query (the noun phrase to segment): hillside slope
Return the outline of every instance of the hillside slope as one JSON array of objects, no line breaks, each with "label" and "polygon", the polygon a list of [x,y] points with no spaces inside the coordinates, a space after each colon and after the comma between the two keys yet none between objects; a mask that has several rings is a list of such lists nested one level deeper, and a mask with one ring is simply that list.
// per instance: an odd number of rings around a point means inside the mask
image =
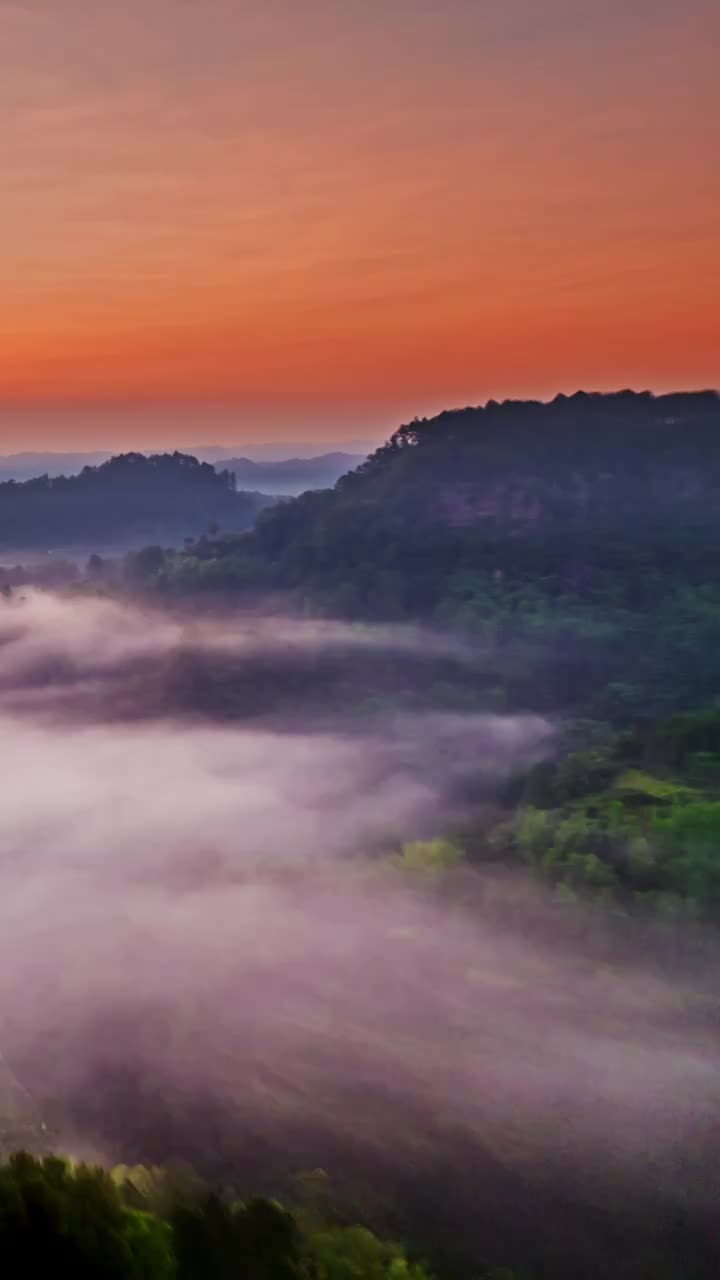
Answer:
[{"label": "hillside slope", "polygon": [[720,590],[717,584],[717,557],[720,546],[720,400],[715,392],[659,396],[627,393],[560,397],[548,404],[513,402],[452,412],[404,426],[357,470],[342,478],[333,490],[307,493],[262,513],[252,534],[206,539],[164,560],[151,584],[165,592],[209,591],[238,600],[269,596],[307,612],[389,621],[422,621],[472,632],[488,654],[503,655],[497,674],[498,706],[583,707],[585,714],[623,723],[637,707],[661,716],[720,695]]},{"label": "hillside slope", "polygon": [[[333,491],[308,493],[265,514],[242,550],[249,582],[301,591],[333,611],[361,617],[445,616],[449,601],[468,593],[468,573],[543,582],[546,590],[597,589],[622,566],[626,584],[642,590],[648,569],[666,574],[674,567],[712,576],[716,546],[720,537],[720,400],[715,392],[660,396],[627,392],[617,394],[558,397],[552,403],[512,402],[450,412],[402,427],[358,469],[343,477]],[[213,558],[237,560],[238,546],[215,543]],[[241,587],[242,571],[228,576]]]}]

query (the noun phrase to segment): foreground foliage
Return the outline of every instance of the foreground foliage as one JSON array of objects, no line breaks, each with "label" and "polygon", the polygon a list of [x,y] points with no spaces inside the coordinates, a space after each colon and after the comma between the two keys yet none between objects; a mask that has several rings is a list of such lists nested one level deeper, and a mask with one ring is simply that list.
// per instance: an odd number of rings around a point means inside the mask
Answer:
[{"label": "foreground foliage", "polygon": [[255,1280],[429,1280],[422,1263],[410,1260],[401,1245],[381,1241],[367,1228],[355,1225],[302,1224],[277,1202],[257,1197],[244,1203],[227,1202],[198,1184],[168,1180],[160,1170],[119,1170],[114,1176],[105,1170],[50,1157],[41,1160],[19,1152],[0,1171],[0,1252],[4,1276],[40,1276],[58,1273],[85,1280],[225,1280],[240,1276]]}]

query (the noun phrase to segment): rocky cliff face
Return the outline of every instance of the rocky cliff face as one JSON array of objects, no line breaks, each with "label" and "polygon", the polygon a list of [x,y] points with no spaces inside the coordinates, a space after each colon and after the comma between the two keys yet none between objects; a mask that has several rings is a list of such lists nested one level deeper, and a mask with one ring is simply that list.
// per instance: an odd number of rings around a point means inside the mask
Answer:
[{"label": "rocky cliff face", "polygon": [[[641,475],[628,476],[620,470],[559,475],[555,481],[546,476],[518,473],[504,482],[482,476],[440,482],[429,508],[432,518],[455,528],[462,528],[489,521],[505,523],[510,526],[540,529],[544,517],[563,509],[570,516],[590,521],[609,516],[619,520],[637,510],[638,504],[667,508],[668,515],[682,516],[684,507],[692,504],[716,501],[720,498],[720,482],[706,467],[665,465],[660,461],[656,467],[651,466]],[[708,519],[714,518],[714,510],[707,510]],[[691,513],[696,520],[698,513],[696,508]]]}]

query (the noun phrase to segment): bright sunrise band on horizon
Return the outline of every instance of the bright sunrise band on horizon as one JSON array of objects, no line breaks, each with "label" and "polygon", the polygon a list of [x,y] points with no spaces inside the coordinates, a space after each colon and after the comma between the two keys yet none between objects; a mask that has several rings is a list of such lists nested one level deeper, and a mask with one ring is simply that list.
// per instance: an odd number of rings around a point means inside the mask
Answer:
[{"label": "bright sunrise band on horizon", "polygon": [[0,345],[0,449],[174,445],[198,440],[382,439],[402,420],[449,406],[505,397],[630,386],[662,390],[720,383],[720,167],[718,163],[720,8],[715,0],[507,0],[502,8],[477,0],[303,0],[121,0],[0,0],[0,96],[2,341]]}]

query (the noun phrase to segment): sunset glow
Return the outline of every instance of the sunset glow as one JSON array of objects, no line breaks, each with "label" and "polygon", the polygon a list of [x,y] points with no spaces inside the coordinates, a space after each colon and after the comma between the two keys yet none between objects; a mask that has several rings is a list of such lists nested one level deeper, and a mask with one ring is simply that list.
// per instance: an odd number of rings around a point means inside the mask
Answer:
[{"label": "sunset glow", "polygon": [[720,204],[718,52],[720,13],[716,0],[507,0],[503,7],[480,0],[144,0],[20,0],[0,5],[0,154],[2,158],[0,408],[3,449],[106,443],[110,416],[121,414],[127,443],[179,439],[176,413],[193,418],[186,435],[215,420],[222,439],[386,434],[399,420],[455,403],[587,387],[716,385],[720,379]]}]

